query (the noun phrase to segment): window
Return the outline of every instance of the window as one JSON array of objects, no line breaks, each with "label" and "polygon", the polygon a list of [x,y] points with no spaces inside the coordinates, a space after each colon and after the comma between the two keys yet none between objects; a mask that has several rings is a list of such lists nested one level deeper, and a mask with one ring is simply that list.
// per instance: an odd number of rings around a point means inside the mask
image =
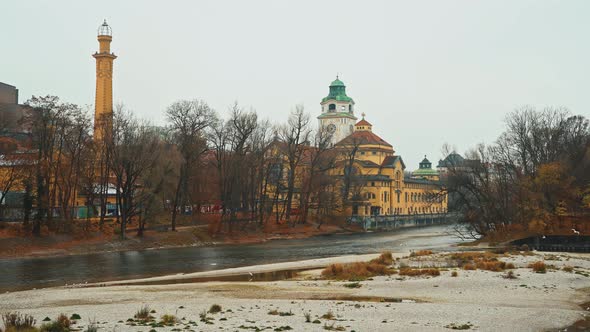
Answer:
[{"label": "window", "polygon": [[375,186],[375,182],[371,182],[371,186],[375,187],[373,186]]},{"label": "window", "polygon": [[331,111],[335,111],[336,109],[336,105],[334,104],[329,104],[328,110],[329,109]]},{"label": "window", "polygon": [[400,192],[395,193],[397,194],[397,203],[400,203]]},{"label": "window", "polygon": [[372,155],[376,155],[378,153],[376,151],[372,151]]}]

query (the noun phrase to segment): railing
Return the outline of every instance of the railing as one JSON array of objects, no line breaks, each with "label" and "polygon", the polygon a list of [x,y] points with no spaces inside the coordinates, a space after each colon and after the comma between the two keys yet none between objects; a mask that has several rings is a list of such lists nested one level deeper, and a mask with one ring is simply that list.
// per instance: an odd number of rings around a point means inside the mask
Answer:
[{"label": "railing", "polygon": [[457,221],[458,217],[456,214],[450,213],[434,213],[432,214],[397,215],[358,216],[352,216],[347,218],[347,223],[360,225],[365,231],[372,230],[383,230],[407,227],[412,227],[448,223]]}]

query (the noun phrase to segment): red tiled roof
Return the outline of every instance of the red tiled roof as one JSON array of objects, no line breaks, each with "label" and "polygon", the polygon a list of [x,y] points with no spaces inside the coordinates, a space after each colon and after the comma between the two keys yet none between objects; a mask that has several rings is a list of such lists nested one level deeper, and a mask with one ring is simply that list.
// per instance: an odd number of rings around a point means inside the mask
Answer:
[{"label": "red tiled roof", "polygon": [[363,118],[363,119],[358,122],[355,126],[373,126],[370,123]]},{"label": "red tiled roof", "polygon": [[354,131],[353,133],[336,144],[339,145],[347,145],[362,144],[360,145],[369,144],[378,144],[390,147],[392,146],[377,135],[370,131]]}]

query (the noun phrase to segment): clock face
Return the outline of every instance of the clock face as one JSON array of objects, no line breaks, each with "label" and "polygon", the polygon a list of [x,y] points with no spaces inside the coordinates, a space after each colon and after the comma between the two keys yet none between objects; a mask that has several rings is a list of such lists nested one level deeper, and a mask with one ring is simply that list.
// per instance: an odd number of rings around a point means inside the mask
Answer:
[{"label": "clock face", "polygon": [[333,124],[329,124],[327,127],[328,132],[330,133],[334,133],[336,130],[336,126]]}]

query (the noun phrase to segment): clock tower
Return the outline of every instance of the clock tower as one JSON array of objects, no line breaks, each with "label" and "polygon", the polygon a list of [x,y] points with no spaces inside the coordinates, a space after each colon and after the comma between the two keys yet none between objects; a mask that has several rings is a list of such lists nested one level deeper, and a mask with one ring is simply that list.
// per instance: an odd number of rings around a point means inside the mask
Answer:
[{"label": "clock tower", "polygon": [[331,145],[335,144],[343,139],[353,133],[355,124],[357,119],[354,115],[354,100],[346,95],[346,87],[342,81],[338,77],[329,85],[329,95],[322,99],[321,105],[322,109],[321,113],[318,117],[320,128],[327,130],[332,134]]}]

